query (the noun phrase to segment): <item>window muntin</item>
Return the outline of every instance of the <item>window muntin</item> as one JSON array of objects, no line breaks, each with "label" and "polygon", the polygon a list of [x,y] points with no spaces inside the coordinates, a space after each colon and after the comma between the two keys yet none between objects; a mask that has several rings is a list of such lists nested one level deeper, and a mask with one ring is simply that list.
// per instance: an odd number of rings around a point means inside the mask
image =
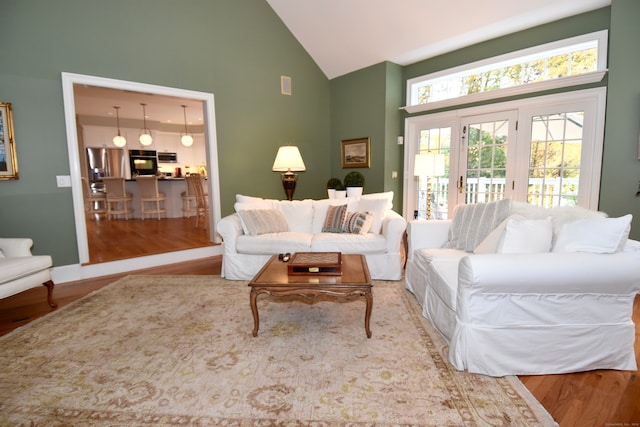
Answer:
[{"label": "window muntin", "polygon": [[582,148],[584,111],[576,111],[544,115],[539,115],[532,117],[527,198],[528,203],[539,206],[547,207],[560,206],[574,206],[578,204],[578,199]]},{"label": "window muntin", "polygon": [[[512,91],[517,88],[527,92],[526,86],[533,83],[547,82],[553,80],[565,82],[559,86],[584,83],[583,78],[573,83],[566,80],[578,76],[596,74],[593,78],[600,79],[598,71],[606,70],[607,31],[601,31],[523,50],[408,80],[407,85],[407,98],[410,107],[441,102],[495,91],[495,98],[503,95],[499,92]],[[505,96],[512,93],[504,93]]]}]

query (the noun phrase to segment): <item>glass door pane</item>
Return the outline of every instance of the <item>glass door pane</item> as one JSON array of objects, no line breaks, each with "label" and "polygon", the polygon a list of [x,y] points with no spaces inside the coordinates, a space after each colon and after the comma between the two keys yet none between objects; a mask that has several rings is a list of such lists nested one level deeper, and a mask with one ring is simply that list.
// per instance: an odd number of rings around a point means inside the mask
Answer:
[{"label": "glass door pane", "polygon": [[451,145],[452,127],[436,127],[432,128],[419,130],[419,141],[418,154],[438,154],[444,156],[444,175],[427,177],[423,176],[418,177],[417,205],[416,208],[418,219],[447,219],[449,198],[448,196],[449,182],[449,172]]},{"label": "glass door pane", "polygon": [[485,203],[503,199],[510,196],[512,192],[513,174],[515,159],[515,136],[516,112],[505,112],[496,114],[463,118],[462,124],[462,134],[465,149],[461,161],[461,175],[458,185],[459,195],[459,203]]},{"label": "glass door pane", "polygon": [[530,204],[547,207],[560,206],[574,206],[578,204],[578,196],[583,136],[584,111],[576,111],[553,114],[532,116],[531,128],[529,170],[527,194],[527,200]]}]

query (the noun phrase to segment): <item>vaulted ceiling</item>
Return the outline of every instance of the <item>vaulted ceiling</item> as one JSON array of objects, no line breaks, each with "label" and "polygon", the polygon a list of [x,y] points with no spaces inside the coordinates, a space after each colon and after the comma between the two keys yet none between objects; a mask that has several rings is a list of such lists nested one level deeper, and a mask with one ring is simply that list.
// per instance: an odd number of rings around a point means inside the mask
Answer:
[{"label": "vaulted ceiling", "polygon": [[289,29],[326,75],[330,79],[385,61],[406,65],[483,41],[610,5],[612,0],[386,0],[266,0]]}]

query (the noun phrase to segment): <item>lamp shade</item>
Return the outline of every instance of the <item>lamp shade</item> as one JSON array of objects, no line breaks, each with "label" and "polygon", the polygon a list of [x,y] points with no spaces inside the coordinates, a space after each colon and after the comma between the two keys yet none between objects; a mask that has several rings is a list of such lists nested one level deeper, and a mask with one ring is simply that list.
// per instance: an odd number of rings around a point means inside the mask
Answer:
[{"label": "lamp shade", "polygon": [[272,171],[277,172],[292,172],[305,171],[306,168],[299,150],[296,146],[281,146],[278,150],[275,160],[272,167]]},{"label": "lamp shade", "polygon": [[429,153],[423,154],[418,154],[415,156],[414,171],[414,176],[438,177],[445,175],[445,156],[442,154]]}]

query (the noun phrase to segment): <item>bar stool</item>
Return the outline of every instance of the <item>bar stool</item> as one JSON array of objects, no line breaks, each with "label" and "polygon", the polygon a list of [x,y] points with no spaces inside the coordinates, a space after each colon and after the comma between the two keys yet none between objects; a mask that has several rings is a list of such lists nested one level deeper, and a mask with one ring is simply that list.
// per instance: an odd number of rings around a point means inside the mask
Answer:
[{"label": "bar stool", "polygon": [[142,220],[144,220],[146,215],[157,215],[157,219],[160,220],[161,215],[166,215],[165,201],[166,197],[165,193],[158,191],[158,180],[157,176],[139,176],[135,178],[140,199],[141,215]]},{"label": "bar stool", "polygon": [[181,192],[182,206],[182,216],[188,218],[192,215],[197,213],[196,195],[192,184],[187,178],[185,181],[186,191]]},{"label": "bar stool", "polygon": [[196,199],[196,222],[195,226],[198,227],[201,217],[202,219],[204,229],[207,229],[209,210],[208,202],[204,187],[204,176],[199,174],[191,174],[187,177],[188,185],[192,185]]},{"label": "bar stool", "polygon": [[117,218],[118,215],[124,215],[126,221],[129,216],[133,214],[133,210],[130,204],[132,200],[132,194],[125,191],[125,179],[122,177],[103,177],[102,180],[105,184],[107,208],[107,219],[110,219],[115,216]]},{"label": "bar stool", "polygon": [[85,206],[85,212],[94,220],[105,214],[107,210],[106,203],[106,195],[103,193],[92,193],[89,182],[87,178],[82,177],[83,193],[84,202]]}]

